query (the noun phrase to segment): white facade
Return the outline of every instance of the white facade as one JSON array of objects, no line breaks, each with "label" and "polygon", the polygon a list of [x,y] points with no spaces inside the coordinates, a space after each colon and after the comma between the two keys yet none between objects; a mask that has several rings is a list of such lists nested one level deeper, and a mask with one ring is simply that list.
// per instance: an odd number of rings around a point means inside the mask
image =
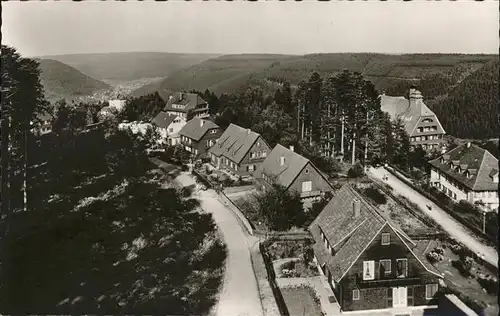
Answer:
[{"label": "white facade", "polygon": [[489,210],[498,210],[499,204],[499,198],[498,191],[473,191],[467,188],[463,185],[452,179],[442,172],[432,167],[430,180],[431,184],[443,192],[453,200],[457,202],[461,200],[465,200],[473,204],[477,202],[482,202]]},{"label": "white facade", "polygon": [[119,112],[120,112],[124,109],[126,101],[124,100],[117,99],[113,100],[110,100],[108,101],[109,105],[110,108],[114,108],[115,109]]},{"label": "white facade", "polygon": [[[166,111],[167,114],[172,115],[183,117],[185,119],[187,119],[187,114],[186,112],[167,110],[169,111]],[[209,117],[208,108],[207,111],[202,111],[193,113],[193,118],[197,117],[200,118],[204,118]]]},{"label": "white facade", "polygon": [[180,144],[180,137],[179,133],[182,128],[186,125],[186,121],[185,117],[181,116],[177,116],[172,123],[171,123],[165,128],[158,128],[163,139],[167,139],[168,144],[172,145],[176,145]]}]

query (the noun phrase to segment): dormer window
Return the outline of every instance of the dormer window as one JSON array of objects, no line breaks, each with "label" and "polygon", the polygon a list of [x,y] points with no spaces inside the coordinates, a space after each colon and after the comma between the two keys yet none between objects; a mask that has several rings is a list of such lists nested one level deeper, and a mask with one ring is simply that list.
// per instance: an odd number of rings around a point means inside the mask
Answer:
[{"label": "dormer window", "polygon": [[285,162],[285,157],[281,156],[280,159],[280,166],[283,166]]},{"label": "dormer window", "polygon": [[444,164],[445,162],[444,156],[443,158],[442,156],[440,160],[441,164]]}]

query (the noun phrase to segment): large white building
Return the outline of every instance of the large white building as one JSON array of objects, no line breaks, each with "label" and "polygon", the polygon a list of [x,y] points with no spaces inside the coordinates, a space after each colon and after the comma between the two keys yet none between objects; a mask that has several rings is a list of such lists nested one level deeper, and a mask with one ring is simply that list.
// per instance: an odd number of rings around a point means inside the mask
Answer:
[{"label": "large white building", "polygon": [[431,184],[442,191],[455,201],[465,200],[473,204],[479,202],[483,204],[488,209],[498,211],[499,204],[498,185],[499,170],[498,163],[498,159],[486,150],[468,142],[453,149],[447,152],[438,158],[430,161],[431,169]]},{"label": "large white building", "polygon": [[168,114],[162,111],[152,120],[152,124],[156,126],[162,138],[166,140],[168,144],[173,145],[180,144],[180,137],[179,132],[186,124],[186,118],[181,116]]}]

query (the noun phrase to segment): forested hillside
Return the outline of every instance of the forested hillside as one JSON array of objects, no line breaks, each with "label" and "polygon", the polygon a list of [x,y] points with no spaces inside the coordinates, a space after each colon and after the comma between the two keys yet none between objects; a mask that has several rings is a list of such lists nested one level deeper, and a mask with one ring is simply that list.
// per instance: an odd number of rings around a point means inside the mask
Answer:
[{"label": "forested hillside", "polygon": [[92,95],[93,93],[111,88],[109,85],[101,81],[96,80],[80,72],[76,69],[60,62],[55,60],[43,59],[38,62],[40,62],[39,68],[41,72],[40,78],[45,90],[45,96],[48,101],[54,101],[63,98],[70,100],[76,98],[84,96]]},{"label": "forested hillside", "polygon": [[398,85],[405,86],[419,83],[422,78],[434,75],[454,73],[458,81],[494,58],[494,55],[427,54],[390,55],[367,53],[337,53],[335,54],[316,54],[299,56],[279,55],[225,55],[175,72],[158,84],[143,87],[135,91],[133,95],[138,96],[158,91],[164,97],[173,91],[194,89],[202,91],[207,89],[219,95],[225,93],[241,92],[250,87],[259,87],[266,92],[273,92],[286,80],[295,88],[301,80],[306,80],[311,72],[315,71],[322,76],[327,76],[339,73],[345,69],[360,72],[364,77],[372,82],[379,91],[386,90]]},{"label": "forested hillside", "polygon": [[499,82],[499,70],[500,63],[498,59],[490,62],[480,69],[469,76],[449,92],[447,97],[440,100],[436,100],[433,109],[438,116],[442,124],[448,133],[457,137],[481,139],[498,137],[500,132],[499,125],[499,90],[498,86]]},{"label": "forested hillside", "polygon": [[131,80],[146,78],[165,77],[171,74],[173,71],[197,64],[203,61],[218,56],[213,54],[180,54],[156,52],[127,52],[125,53],[76,54],[61,55],[42,57],[60,61],[77,69],[83,73],[98,79]]}]

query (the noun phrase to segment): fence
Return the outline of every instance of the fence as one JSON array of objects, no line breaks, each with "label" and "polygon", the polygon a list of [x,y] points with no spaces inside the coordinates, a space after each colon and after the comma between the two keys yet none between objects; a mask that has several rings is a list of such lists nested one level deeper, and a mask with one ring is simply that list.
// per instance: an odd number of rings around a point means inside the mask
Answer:
[{"label": "fence", "polygon": [[229,207],[232,212],[236,215],[238,219],[243,225],[246,229],[250,235],[254,235],[255,226],[245,217],[239,208],[231,199],[227,197],[224,191],[220,191],[219,197],[220,196],[225,201],[229,204]]},{"label": "fence", "polygon": [[496,245],[499,243],[496,237],[493,237],[484,233],[479,229],[468,221],[461,217],[448,206],[434,196],[417,186],[407,179],[400,174],[397,168],[390,166],[392,167],[386,168],[389,172],[401,181],[437,205],[457,221],[466,227],[477,235]]},{"label": "fence", "polygon": [[281,292],[277,284],[276,279],[275,273],[271,258],[269,256],[266,248],[263,243],[259,243],[259,250],[262,255],[263,259],[265,265],[269,283],[271,287],[274,296],[281,316],[290,316],[289,312]]}]

